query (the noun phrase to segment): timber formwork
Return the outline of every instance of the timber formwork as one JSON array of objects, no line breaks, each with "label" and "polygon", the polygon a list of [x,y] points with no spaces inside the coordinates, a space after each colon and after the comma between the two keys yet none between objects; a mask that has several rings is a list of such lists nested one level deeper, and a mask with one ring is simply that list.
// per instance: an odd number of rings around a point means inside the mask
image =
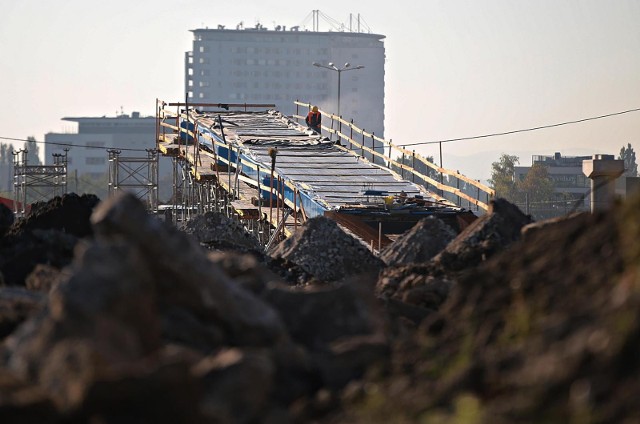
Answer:
[{"label": "timber formwork", "polygon": [[60,196],[67,193],[67,156],[69,149],[64,149],[64,154],[53,154],[53,165],[30,165],[28,162],[28,151],[25,149],[13,152],[14,166],[14,214],[19,217],[23,217],[27,214],[29,205],[38,202],[44,202],[49,200],[56,196]]}]

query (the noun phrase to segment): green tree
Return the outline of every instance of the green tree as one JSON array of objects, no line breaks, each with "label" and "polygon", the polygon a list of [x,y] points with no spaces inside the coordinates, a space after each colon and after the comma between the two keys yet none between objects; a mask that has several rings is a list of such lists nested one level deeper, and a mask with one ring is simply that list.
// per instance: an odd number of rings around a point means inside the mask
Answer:
[{"label": "green tree", "polygon": [[513,202],[520,200],[519,191],[515,181],[515,167],[519,162],[519,158],[514,155],[503,154],[500,157],[498,161],[492,163],[491,168],[491,177],[488,181],[491,186],[496,192],[496,197],[502,197]]},{"label": "green tree", "polygon": [[41,165],[42,163],[39,157],[39,147],[36,140],[34,136],[29,136],[25,142],[24,149],[27,150],[27,163],[30,165]]},{"label": "green tree", "polygon": [[526,197],[530,203],[543,202],[552,200],[554,191],[554,185],[553,181],[549,176],[547,167],[539,163],[535,163],[530,169],[523,180],[516,184],[518,190],[522,192]]},{"label": "green tree", "polygon": [[623,146],[620,151],[618,159],[620,160],[624,160],[625,175],[630,177],[634,177],[638,176],[638,171],[637,173],[638,166],[636,162],[636,155],[630,143],[628,143],[626,148]]}]

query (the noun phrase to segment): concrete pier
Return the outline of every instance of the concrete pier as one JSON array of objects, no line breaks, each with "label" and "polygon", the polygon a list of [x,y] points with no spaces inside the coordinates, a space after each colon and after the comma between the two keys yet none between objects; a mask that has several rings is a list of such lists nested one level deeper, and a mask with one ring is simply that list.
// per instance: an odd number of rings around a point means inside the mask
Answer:
[{"label": "concrete pier", "polygon": [[591,212],[606,209],[610,207],[615,197],[615,181],[624,171],[624,160],[615,160],[613,155],[595,154],[591,160],[584,160],[582,166],[583,173],[591,180]]}]

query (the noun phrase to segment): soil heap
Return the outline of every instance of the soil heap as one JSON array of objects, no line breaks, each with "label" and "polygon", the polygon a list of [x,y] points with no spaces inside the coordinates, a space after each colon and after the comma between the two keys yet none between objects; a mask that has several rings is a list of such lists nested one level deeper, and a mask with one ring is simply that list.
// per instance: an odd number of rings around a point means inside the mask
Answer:
[{"label": "soil heap", "polygon": [[[640,420],[636,399],[640,393],[640,235],[640,197],[598,214],[582,214],[536,224],[512,205],[499,198],[492,202],[492,209],[427,262],[384,267],[360,242],[350,239],[336,224],[319,219],[309,220],[294,237],[274,247],[275,260],[233,247],[208,251],[197,239],[146,213],[142,204],[130,195],[122,194],[96,206],[87,225],[90,231],[82,237],[67,232],[67,224],[23,230],[26,242],[14,243],[20,231],[10,231],[1,239],[3,272],[14,269],[4,257],[19,258],[15,252],[36,251],[23,279],[9,273],[0,289],[0,422],[23,423],[220,422],[243,423],[317,422],[321,423],[418,422],[459,423],[565,422],[586,423],[633,422]],[[287,282],[277,268],[286,263],[306,269],[295,274],[303,284]],[[20,220],[14,227],[27,228]]]},{"label": "soil heap", "polygon": [[335,282],[357,275],[366,273],[376,275],[384,267],[384,263],[372,254],[363,243],[346,233],[333,220],[320,216],[308,220],[297,232],[274,247],[269,253],[275,259],[284,259],[296,264],[320,281],[329,282]]},{"label": "soil heap", "polygon": [[379,257],[388,265],[398,265],[402,264],[427,262],[445,248],[456,236],[455,231],[441,220],[434,217],[429,217],[421,220],[413,227],[400,236],[392,243],[382,250]]}]

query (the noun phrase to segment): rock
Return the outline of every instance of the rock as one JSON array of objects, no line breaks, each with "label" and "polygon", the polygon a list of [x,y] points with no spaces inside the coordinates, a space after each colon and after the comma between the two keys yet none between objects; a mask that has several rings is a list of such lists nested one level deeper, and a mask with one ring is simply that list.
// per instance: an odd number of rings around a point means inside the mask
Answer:
[{"label": "rock", "polygon": [[20,379],[6,369],[0,368],[0,422],[6,423],[23,424],[39,423],[46,424],[52,424],[62,422],[62,417],[57,411],[53,403],[46,393],[37,386],[28,383]]},{"label": "rock", "polygon": [[418,263],[427,262],[446,247],[448,243],[456,237],[455,231],[441,220],[434,217],[429,217],[421,220],[409,230],[396,239],[396,240],[381,251],[380,257],[388,266],[412,263]]},{"label": "rock", "polygon": [[45,297],[39,293],[35,293],[19,287],[0,287],[0,340],[2,340],[10,334],[23,322],[28,318],[41,310],[45,304]]},{"label": "rock", "polygon": [[149,272],[155,281],[155,285],[161,304],[166,303],[188,309],[201,320],[211,322],[220,328],[224,329],[225,339],[229,344],[240,346],[252,346],[269,345],[286,335],[278,314],[269,306],[228,278],[221,269],[207,258],[206,253],[193,239],[169,225],[148,216],[142,204],[132,194],[123,194],[109,199],[101,204],[92,217],[97,237],[108,240],[125,238],[130,245],[138,248],[143,261],[151,264]]},{"label": "rock", "polygon": [[279,312],[293,340],[313,350],[323,349],[331,342],[339,338],[347,336],[369,334],[376,331],[372,308],[365,299],[360,298],[355,290],[348,283],[338,286],[308,287],[298,288],[279,285],[270,285],[261,296]]},{"label": "rock", "polygon": [[231,348],[223,350],[214,356],[206,357],[197,364],[193,366],[192,371],[202,384],[204,392],[201,407],[204,415],[215,422],[251,423],[259,421],[267,407],[275,383],[274,378],[276,371],[272,358],[267,351]]},{"label": "rock", "polygon": [[[269,267],[265,264],[261,263],[256,252],[243,254],[216,251],[208,253],[208,258],[213,262],[222,268],[226,275],[245,289],[258,295],[262,292],[270,282],[274,282],[281,281],[281,277],[274,272],[274,266]],[[270,259],[261,254],[259,258],[266,262]]]},{"label": "rock", "polygon": [[331,343],[330,350],[326,352],[319,352],[314,354],[314,358],[317,362],[325,387],[332,390],[342,389],[350,381],[361,379],[367,370],[376,365],[380,367],[379,372],[384,369],[390,353],[389,342],[378,334],[373,335],[345,337]]},{"label": "rock", "polygon": [[26,277],[25,284],[26,288],[32,291],[47,293],[62,280],[68,278],[68,275],[64,273],[59,269],[50,265],[42,264],[37,264],[31,273]]},{"label": "rock", "polygon": [[275,259],[283,258],[296,264],[319,280],[326,282],[336,282],[360,274],[376,274],[384,267],[384,263],[373,255],[360,241],[349,235],[339,228],[335,221],[324,217],[315,217],[305,222],[292,236],[275,246],[269,253]]}]

